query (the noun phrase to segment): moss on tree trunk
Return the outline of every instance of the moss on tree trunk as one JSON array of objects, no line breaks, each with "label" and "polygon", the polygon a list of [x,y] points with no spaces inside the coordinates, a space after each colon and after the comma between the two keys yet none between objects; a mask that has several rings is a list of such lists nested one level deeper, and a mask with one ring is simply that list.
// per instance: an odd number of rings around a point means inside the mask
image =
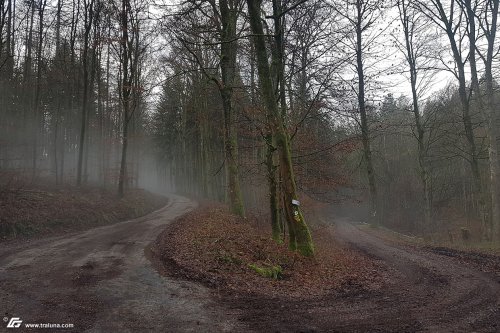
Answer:
[{"label": "moss on tree trunk", "polygon": [[291,152],[288,135],[280,113],[275,94],[273,88],[269,63],[265,42],[265,37],[261,20],[261,0],[247,0],[250,24],[254,37],[253,39],[255,47],[260,88],[265,106],[269,115],[270,125],[275,136],[280,158],[280,164],[285,215],[289,229],[289,234],[290,240],[289,245],[291,249],[296,250],[303,255],[311,257],[314,253],[314,248],[311,235],[299,206],[292,203],[292,200],[297,200],[296,187],[291,157]]},{"label": "moss on tree trunk", "polygon": [[271,216],[272,237],[276,242],[280,244],[284,242],[283,235],[283,228],[281,222],[279,208],[278,192],[277,167],[277,161],[275,161],[276,140],[273,134],[268,134],[266,137],[267,150],[266,157],[267,172],[269,191],[269,204]]}]

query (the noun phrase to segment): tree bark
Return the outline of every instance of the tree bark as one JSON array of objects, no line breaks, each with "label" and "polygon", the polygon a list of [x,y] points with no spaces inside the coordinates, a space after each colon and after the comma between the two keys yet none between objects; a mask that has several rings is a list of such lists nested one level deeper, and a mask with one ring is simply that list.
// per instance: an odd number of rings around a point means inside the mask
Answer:
[{"label": "tree bark", "polygon": [[357,0],[356,5],[357,11],[356,34],[356,66],[358,77],[358,103],[360,115],[362,140],[364,157],[366,165],[370,197],[370,211],[372,222],[376,225],[380,224],[379,212],[377,212],[378,204],[378,199],[377,192],[374,169],[373,165],[368,122],[366,110],[365,93],[365,80],[363,63],[362,36],[363,3],[361,0]]},{"label": "tree bark", "polygon": [[[5,63],[2,62],[0,66],[6,66],[4,71],[6,80],[10,80],[13,78],[14,68],[14,24],[13,5],[15,6],[12,1],[13,0],[8,0],[7,3],[6,16],[7,14],[6,31],[6,38],[5,42],[6,46],[5,60],[3,60]],[[3,47],[0,46],[0,52],[3,51]],[[2,23],[4,26],[5,22]]]},{"label": "tree bark", "polygon": [[[490,125],[489,116],[489,108],[485,110],[485,105],[482,93],[480,88],[477,68],[476,51],[476,33],[475,12],[472,7],[471,0],[464,0],[463,5],[465,8],[467,16],[469,44],[469,59],[471,74],[471,86],[472,88],[470,100],[475,101],[479,108],[481,115],[483,115],[486,125],[486,134],[490,144],[488,148],[490,163],[489,173],[491,178],[491,185],[492,213],[496,210],[498,211],[498,203],[495,202],[495,198],[497,189],[495,187],[496,178],[494,174],[495,164],[495,143],[492,144],[492,138],[495,136]],[[482,210],[483,234],[485,238],[491,238],[492,234],[491,225],[491,220],[486,217],[487,211],[486,194],[479,199],[485,201],[480,208]]]},{"label": "tree bark", "polygon": [[495,93],[493,85],[493,76],[492,69],[495,52],[495,42],[496,38],[499,9],[499,0],[489,0],[487,4],[491,10],[491,24],[487,25],[491,28],[485,32],[488,44],[485,62],[486,105],[486,113],[488,117],[487,125],[489,144],[488,155],[489,153],[490,167],[491,196],[492,210],[491,220],[492,228],[492,238],[500,241],[500,182],[499,171],[500,167],[498,153],[498,146],[496,122],[499,118],[498,109],[495,105]]},{"label": "tree bark", "polygon": [[219,2],[222,25],[221,38],[221,59],[220,63],[222,78],[222,84],[220,91],[224,113],[224,131],[226,150],[226,159],[228,175],[228,181],[229,201],[232,213],[244,217],[245,215],[245,209],[243,205],[243,197],[241,193],[239,174],[238,147],[238,143],[234,119],[235,115],[234,98],[234,82],[236,74],[236,53],[237,47],[236,40],[236,25],[238,17],[236,2],[229,0],[222,0]]},{"label": "tree bark", "polygon": [[82,182],[82,176],[84,156],[85,142],[87,123],[87,116],[88,112],[87,107],[88,102],[89,82],[88,56],[90,32],[91,30],[93,18],[93,10],[94,0],[88,0],[89,2],[85,1],[84,6],[85,6],[84,11],[85,19],[84,43],[82,59],[83,73],[83,98],[82,103],[81,118],[79,142],[77,169],[77,186],[81,186]]},{"label": "tree bark", "polygon": [[266,153],[266,161],[268,182],[269,194],[269,205],[271,216],[272,237],[277,243],[281,243],[284,241],[283,236],[283,227],[281,223],[279,199],[279,187],[277,174],[278,170],[275,150],[277,150],[275,136],[270,132],[265,139],[267,148]]},{"label": "tree bark", "polygon": [[128,77],[131,75],[129,67],[130,55],[131,50],[129,50],[130,45],[128,28],[129,12],[130,5],[129,0],[122,0],[121,24],[122,36],[121,45],[122,57],[121,61],[122,71],[121,94],[123,111],[123,123],[122,144],[119,176],[118,189],[119,198],[124,196],[124,186],[126,174],[126,168],[128,141],[128,130],[130,101],[129,100],[131,93],[131,86],[132,80]]},{"label": "tree bark", "polygon": [[440,26],[446,34],[450,43],[452,53],[457,72],[456,74],[459,85],[458,89],[459,97],[462,109],[462,119],[464,126],[466,139],[468,144],[469,152],[469,161],[473,177],[474,191],[474,196],[477,201],[483,234],[487,231],[487,210],[486,199],[480,173],[478,152],[470,110],[470,103],[467,91],[465,68],[465,62],[462,57],[462,53],[460,47],[455,39],[457,31],[453,25],[453,9],[452,7],[450,17],[443,6],[441,0],[432,0],[433,8],[429,8],[425,1],[420,1],[420,5],[428,11],[424,13],[435,21],[438,20],[443,24]]},{"label": "tree bark", "polygon": [[43,37],[44,19],[44,15],[46,4],[46,0],[40,0],[38,6],[39,23],[38,36],[37,59],[37,72],[35,92],[34,109],[34,123],[32,135],[33,135],[32,152],[32,179],[35,179],[37,172],[38,146],[38,143],[40,139],[42,118],[43,118],[40,97],[41,91],[41,87],[42,65],[43,64],[42,57]]},{"label": "tree bark", "polygon": [[272,85],[271,74],[267,53],[263,28],[261,20],[261,0],[247,0],[250,24],[252,32],[254,35],[253,40],[256,52],[257,65],[260,88],[265,106],[270,115],[272,121],[271,125],[276,136],[276,140],[280,158],[280,166],[283,184],[282,183],[285,215],[289,228],[289,246],[292,250],[296,250],[303,255],[308,256],[314,255],[314,248],[310,232],[299,206],[296,201],[297,199],[296,186],[291,157],[291,151],[289,143],[289,137],[283,122]]},{"label": "tree bark", "polygon": [[425,134],[425,130],[422,121],[418,102],[417,85],[417,61],[412,43],[414,31],[413,28],[415,23],[410,23],[410,20],[408,12],[408,4],[405,0],[398,2],[399,12],[405,38],[406,54],[406,59],[410,68],[410,80],[412,96],[412,106],[417,132],[418,154],[418,158],[420,173],[420,179],[422,184],[423,192],[424,222],[424,227],[422,231],[432,225],[432,204],[430,192],[430,178],[427,166],[427,157],[424,140]]}]

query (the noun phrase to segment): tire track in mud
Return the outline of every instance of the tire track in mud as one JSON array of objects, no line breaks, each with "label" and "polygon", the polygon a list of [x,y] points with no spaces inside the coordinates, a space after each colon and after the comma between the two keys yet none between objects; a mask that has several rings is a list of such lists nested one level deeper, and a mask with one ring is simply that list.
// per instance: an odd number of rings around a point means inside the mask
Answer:
[{"label": "tire track in mud", "polygon": [[[59,330],[66,332],[219,332],[234,330],[235,325],[230,316],[225,315],[213,301],[209,290],[197,284],[169,279],[159,275],[145,256],[144,250],[157,236],[167,224],[195,207],[196,203],[179,196],[169,195],[169,203],[162,209],[140,218],[93,229],[81,233],[21,244],[13,244],[11,248],[0,248],[0,309],[2,316],[19,317],[26,323],[74,323],[74,330]],[[0,331],[7,329],[0,323]],[[15,331],[22,332],[23,328]]]},{"label": "tire track in mud", "polygon": [[[86,232],[0,248],[0,309],[3,315],[20,317],[26,322],[74,323],[76,332],[261,332],[500,332],[500,277],[483,273],[475,266],[461,262],[456,254],[444,249],[426,249],[390,243],[362,230],[345,220],[335,220],[334,237],[346,246],[353,248],[382,264],[390,274],[391,280],[378,290],[366,290],[361,286],[353,286],[346,292],[308,299],[267,299],[260,297],[243,296],[238,298],[214,297],[213,291],[195,283],[172,279],[158,274],[144,254],[144,250],[161,232],[165,225],[195,207],[194,203],[182,197],[172,196],[167,207],[141,218],[90,230]],[[476,257],[475,262],[480,264],[485,258]]]},{"label": "tire track in mud", "polygon": [[348,286],[347,291],[334,293],[328,296],[304,299],[269,299],[254,297],[243,297],[239,299],[225,299],[228,309],[237,309],[241,315],[240,320],[256,332],[399,332],[500,332],[500,284],[497,277],[483,273],[476,267],[466,264],[447,255],[436,254],[432,250],[396,244],[381,239],[370,233],[364,231],[348,221],[336,219],[333,237],[343,245],[358,251],[381,264],[386,269],[390,279],[380,289],[368,290],[356,285]]},{"label": "tire track in mud", "polygon": [[[387,287],[384,292],[393,300],[393,304],[388,307],[396,312],[398,307],[408,309],[407,314],[419,324],[415,331],[444,332],[500,332],[500,285],[495,278],[448,256],[439,255],[425,249],[388,243],[372,234],[362,231],[354,225],[343,221],[336,221],[336,237],[341,241],[383,262],[394,274],[393,284]],[[371,319],[376,323],[379,312],[386,311],[374,309]]]}]

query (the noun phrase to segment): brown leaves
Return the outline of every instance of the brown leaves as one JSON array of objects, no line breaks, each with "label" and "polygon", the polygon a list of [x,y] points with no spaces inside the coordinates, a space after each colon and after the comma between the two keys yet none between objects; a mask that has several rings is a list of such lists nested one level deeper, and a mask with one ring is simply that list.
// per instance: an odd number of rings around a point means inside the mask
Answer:
[{"label": "brown leaves", "polygon": [[8,238],[23,237],[35,235],[59,233],[60,232],[81,230],[95,226],[124,220],[140,216],[159,208],[166,203],[166,199],[142,190],[130,190],[124,199],[118,199],[114,191],[107,191],[97,188],[78,188],[69,186],[57,187],[44,185],[33,188],[25,188],[3,193],[0,197],[0,240]]},{"label": "brown leaves", "polygon": [[[286,245],[278,245],[271,238],[270,230],[261,227],[256,218],[242,219],[228,213],[225,207],[213,205],[200,208],[184,216],[167,228],[156,246],[164,262],[176,262],[175,270],[180,269],[184,277],[205,283],[213,287],[224,289],[232,293],[259,294],[268,296],[301,297],[306,298],[325,294],[341,289],[346,285],[369,285],[371,280],[377,279],[378,275],[372,273],[377,267],[370,260],[336,244],[327,228],[321,228],[322,237],[317,237],[316,243],[317,253],[315,258],[306,258],[288,250]],[[278,280],[263,277],[255,272],[249,265],[264,267],[280,266],[283,270],[282,279]]]}]

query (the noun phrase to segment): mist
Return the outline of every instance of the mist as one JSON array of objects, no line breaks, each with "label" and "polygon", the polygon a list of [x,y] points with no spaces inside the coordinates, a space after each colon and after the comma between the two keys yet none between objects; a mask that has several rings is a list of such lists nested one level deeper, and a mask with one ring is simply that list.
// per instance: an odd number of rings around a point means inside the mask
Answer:
[{"label": "mist", "polygon": [[[1,105],[0,175],[3,188],[17,182],[34,183],[40,180],[61,184],[97,186],[122,193],[122,188],[142,188],[158,193],[177,192],[231,204],[236,178],[244,205],[263,214],[269,214],[269,177],[281,167],[272,149],[280,149],[269,138],[272,126],[266,113],[251,39],[241,37],[234,60],[237,65],[231,88],[232,110],[226,109],[221,84],[228,84],[217,69],[217,49],[207,49],[205,54],[194,53],[189,33],[209,38],[199,27],[203,20],[195,14],[185,16],[184,24],[161,16],[169,12],[151,3],[132,3],[128,26],[133,33],[125,34],[116,28],[115,7],[99,2],[82,12],[80,20],[74,14],[76,4],[62,4],[56,1],[44,1],[39,4],[10,2],[2,4],[5,13],[1,33],[0,101]],[[439,68],[435,59],[451,62],[467,58],[467,49],[463,47],[458,55],[449,52],[453,47],[447,35],[426,30],[424,17],[414,22],[400,21],[400,12],[431,16],[427,7],[395,7],[376,14],[392,20],[386,31],[382,22],[377,22],[380,33],[370,32],[361,41],[371,51],[357,55],[366,61],[362,74],[348,58],[357,52],[352,46],[356,36],[349,34],[328,35],[324,27],[330,24],[349,32],[349,22],[334,18],[356,15],[355,11],[343,13],[337,8],[316,4],[303,8],[315,19],[307,21],[296,12],[290,13],[296,24],[288,28],[289,40],[283,47],[284,72],[280,107],[284,108],[298,193],[305,200],[351,207],[361,204],[370,211],[361,214],[352,208],[353,217],[419,235],[456,234],[465,227],[479,240],[496,232],[496,150],[498,117],[496,110],[499,98],[496,81],[486,87],[482,80],[498,70],[496,61],[475,68],[478,86],[467,63],[457,82],[451,80],[445,89],[440,79],[447,68]],[[422,35],[418,45],[428,53],[412,55],[413,63],[405,62],[404,38],[410,24]],[[478,46],[477,54],[487,53],[489,40]],[[397,95],[398,84],[406,94],[412,91],[412,81],[416,95]],[[432,71],[418,71],[418,63],[432,67]],[[463,99],[463,87],[469,89],[468,101]],[[396,86],[390,84],[391,77],[398,77]],[[299,62],[308,65],[295,72]],[[427,97],[418,100],[419,90]],[[360,88],[367,99],[360,99]],[[311,42],[304,47],[306,36]]]},{"label": "mist", "polygon": [[500,0],[326,0],[187,0],[0,0],[0,304],[5,328],[44,328],[82,332],[271,332],[470,332],[494,332],[500,327],[500,109],[498,12]]}]

